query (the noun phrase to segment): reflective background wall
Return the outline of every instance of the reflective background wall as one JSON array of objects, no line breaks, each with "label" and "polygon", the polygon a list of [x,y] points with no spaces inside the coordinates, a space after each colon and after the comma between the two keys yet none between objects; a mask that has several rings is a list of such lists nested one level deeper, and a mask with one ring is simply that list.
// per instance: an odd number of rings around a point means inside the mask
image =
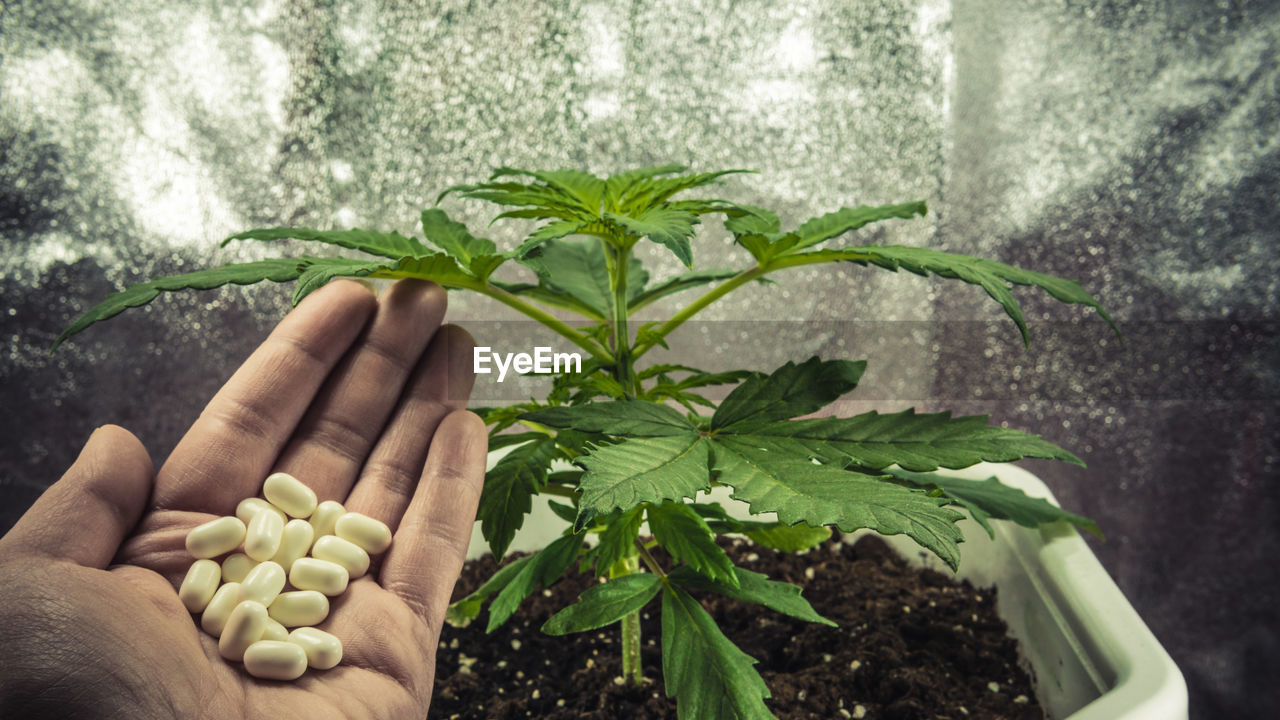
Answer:
[{"label": "reflective background wall", "polygon": [[[853,267],[803,271],[727,300],[672,344],[675,360],[766,369],[804,354],[868,358],[867,390],[837,410],[916,407],[986,413],[1071,448],[1089,469],[1029,462],[1068,506],[1099,521],[1109,536],[1094,549],[1187,675],[1197,717],[1254,717],[1277,705],[1280,524],[1277,460],[1280,134],[1280,14],[1271,2],[986,2],[981,0],[540,2],[198,1],[5,2],[0,15],[0,213],[3,361],[0,365],[0,499],[6,527],[69,464],[92,428],[109,421],[129,427],[161,461],[210,396],[287,308],[287,290],[266,286],[171,296],[86,332],[50,357],[50,340],[79,312],[130,281],[274,253],[260,246],[217,247],[223,236],[257,224],[414,229],[417,213],[448,185],[485,178],[494,166],[583,167],[602,173],[655,162],[758,169],[715,189],[722,198],[777,208],[786,226],[847,204],[928,200],[928,218],[876,226],[862,240],[923,245],[981,255],[1080,280],[1121,322],[1123,345],[1091,314],[1021,291],[1033,337],[1029,350],[980,289]],[[454,294],[450,314],[487,345],[512,337],[515,314],[485,299]],[[708,267],[744,262],[718,223],[709,223],[694,253]],[[476,202],[446,200],[444,209],[480,230],[490,214]],[[640,255],[655,278],[679,270],[663,248],[643,246]],[[516,389],[481,379],[479,399],[519,399]],[[494,225],[491,236],[510,247],[528,225]],[[649,310],[655,318],[679,306],[675,297]]]}]

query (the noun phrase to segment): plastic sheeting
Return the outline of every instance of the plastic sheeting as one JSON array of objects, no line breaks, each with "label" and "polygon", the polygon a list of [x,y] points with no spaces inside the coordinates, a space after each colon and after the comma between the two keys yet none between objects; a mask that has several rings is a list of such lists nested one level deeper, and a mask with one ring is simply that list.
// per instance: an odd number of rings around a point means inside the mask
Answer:
[{"label": "plastic sheeting", "polygon": [[[673,359],[765,369],[807,354],[869,358],[867,389],[840,409],[920,407],[986,413],[1072,448],[1090,469],[1033,464],[1067,506],[1097,519],[1109,535],[1095,550],[1187,675],[1197,716],[1250,716],[1275,700],[1277,569],[1277,301],[1280,158],[1280,18],[1268,3],[892,1],[560,3],[384,2],[115,2],[7,2],[0,11],[0,285],[3,289],[0,480],[6,526],[72,459],[91,428],[110,421],[128,426],[162,459],[211,394],[287,308],[287,292],[273,286],[173,296],[88,331],[50,357],[48,343],[68,321],[109,292],[137,279],[274,254],[262,245],[216,246],[227,234],[259,224],[415,229],[417,215],[445,186],[485,178],[495,166],[582,167],[601,173],[656,162],[761,170],[725,181],[717,196],[777,208],[786,225],[849,204],[928,200],[929,217],[868,228],[867,242],[919,244],[982,255],[1081,280],[1122,322],[1123,346],[1091,315],[1021,290],[1033,344],[1024,350],[1012,326],[977,288],[853,267],[797,270],[715,306],[673,342]],[[450,314],[487,345],[533,331],[495,303],[454,293]],[[713,221],[694,251],[701,266],[742,264],[745,257]],[[444,208],[479,231],[492,213],[479,202],[447,200]],[[666,249],[644,245],[640,255],[655,278],[680,269]],[[513,244],[529,226],[516,221],[490,229],[499,244]],[[513,387],[481,382],[476,395],[487,400],[519,398]],[[653,319],[679,307],[674,297],[645,311]]]}]

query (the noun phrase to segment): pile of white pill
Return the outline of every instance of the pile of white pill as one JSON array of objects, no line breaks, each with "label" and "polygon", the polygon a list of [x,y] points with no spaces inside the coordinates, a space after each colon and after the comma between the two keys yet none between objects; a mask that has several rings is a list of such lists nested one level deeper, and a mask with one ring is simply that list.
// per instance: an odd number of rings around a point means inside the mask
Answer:
[{"label": "pile of white pill", "polygon": [[[186,537],[187,552],[196,557],[177,593],[190,613],[201,613],[200,627],[219,640],[219,653],[227,660],[242,662],[250,674],[263,679],[295,680],[309,667],[322,670],[333,668],[342,659],[342,644],[336,636],[315,627],[328,617],[330,598],[345,592],[349,581],[363,576],[369,568],[370,556],[387,550],[393,537],[384,522],[349,511],[336,501],[317,502],[316,493],[291,475],[276,472],[265,479],[262,498],[247,498],[238,505],[235,516],[222,517],[194,528]],[[221,564],[212,559],[227,553]]]}]

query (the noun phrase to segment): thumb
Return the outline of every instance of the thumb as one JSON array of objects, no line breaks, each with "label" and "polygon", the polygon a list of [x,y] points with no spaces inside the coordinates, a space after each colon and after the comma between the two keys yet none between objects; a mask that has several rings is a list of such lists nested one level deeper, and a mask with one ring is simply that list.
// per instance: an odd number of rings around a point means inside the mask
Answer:
[{"label": "thumb", "polygon": [[0,558],[20,553],[67,560],[90,567],[105,568],[112,560],[125,536],[136,525],[151,491],[154,475],[151,459],[140,441],[129,431],[115,425],[106,425],[94,431],[75,462],[62,478],[47,489],[0,542]]}]

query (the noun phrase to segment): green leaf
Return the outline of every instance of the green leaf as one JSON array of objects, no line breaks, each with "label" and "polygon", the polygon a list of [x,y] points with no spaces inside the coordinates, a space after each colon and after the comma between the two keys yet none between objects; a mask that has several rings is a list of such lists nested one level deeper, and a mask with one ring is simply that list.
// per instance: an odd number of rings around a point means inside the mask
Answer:
[{"label": "green leaf", "polygon": [[445,287],[474,287],[476,283],[475,279],[460,267],[455,260],[444,253],[431,253],[426,256],[414,258],[404,258],[392,266],[386,268],[379,276],[396,277],[410,276],[431,281]]},{"label": "green leaf", "polygon": [[837,211],[814,218],[800,225],[794,232],[797,239],[791,250],[798,250],[815,245],[852,230],[857,229],[871,223],[892,218],[910,219],[915,216],[924,216],[927,212],[926,204],[922,201],[878,206],[861,206],[854,208],[844,207]]},{"label": "green leaf", "polygon": [[764,575],[737,567],[733,567],[736,585],[711,579],[686,567],[678,567],[668,574],[669,581],[689,590],[713,592],[745,602],[760,604],[778,612],[801,620],[835,627],[839,626],[817,613],[806,599],[802,597],[802,588],[790,583],[771,581]]},{"label": "green leaf", "polygon": [[486,475],[477,513],[484,538],[488,541],[495,558],[503,558],[514,536],[532,507],[532,498],[544,484],[551,463],[557,456],[555,438],[543,436],[516,448],[502,457]]},{"label": "green leaf", "polygon": [[1102,532],[1094,521],[1065,511],[1042,498],[1032,498],[1020,489],[1003,484],[995,476],[982,480],[973,480],[936,475],[892,471],[891,475],[928,489],[939,489],[949,498],[968,511],[971,515],[987,532],[989,536],[994,537],[994,531],[988,522],[989,518],[1008,520],[1025,527],[1036,528],[1041,525],[1061,521],[1069,522],[1100,537]]},{"label": "green leaf", "polygon": [[633,216],[610,213],[605,213],[605,217],[626,229],[628,233],[640,237],[647,237],[651,240],[667,247],[683,262],[686,267],[691,267],[693,262],[689,239],[694,233],[694,226],[699,222],[698,215],[688,212],[658,207],[645,210]]},{"label": "green leaf", "polygon": [[536,178],[560,193],[566,200],[585,212],[595,214],[600,212],[605,186],[605,181],[588,172],[572,169],[564,169],[552,171],[529,171],[506,167],[501,167],[491,176],[491,180],[504,176],[521,175]]},{"label": "green leaf", "polygon": [[663,175],[667,175],[688,170],[687,166],[675,164],[661,164],[624,172],[610,177],[606,181],[604,207],[605,211],[620,212],[622,198],[634,191],[637,185],[647,180]]},{"label": "green leaf", "polygon": [[730,269],[707,269],[705,270],[693,271],[669,278],[632,296],[629,303],[629,311],[633,312],[663,297],[707,284],[728,279],[737,275],[738,271]]},{"label": "green leaf", "polygon": [[494,599],[489,608],[489,621],[485,632],[490,633],[506,622],[524,599],[539,587],[545,587],[553,583],[572,565],[580,550],[582,542],[580,536],[571,534],[559,538],[528,560],[501,590]]},{"label": "green leaf", "polygon": [[570,428],[584,432],[639,437],[687,436],[697,431],[679,412],[665,405],[641,400],[618,400],[584,405],[549,407],[522,415],[521,419],[557,428]]},{"label": "green leaf", "polygon": [[1076,456],[1040,438],[1018,430],[989,425],[987,415],[952,417],[949,411],[932,414],[916,414],[912,408],[898,413],[882,414],[873,411],[849,418],[821,418],[781,422],[750,428],[748,434],[759,437],[786,438],[799,442],[811,456],[827,461],[853,465],[870,470],[879,470],[895,464],[912,471],[931,471],[943,467],[955,469],[967,467],[980,462],[1010,462],[1024,458],[1054,459],[1084,465]]},{"label": "green leaf", "polygon": [[738,583],[733,571],[733,564],[724,551],[715,543],[714,536],[704,520],[695,512],[682,504],[668,501],[650,506],[648,510],[649,527],[658,543],[676,559],[685,563],[696,571],[713,580],[718,580],[734,586]]},{"label": "green leaf", "polygon": [[[573,242],[552,240],[531,251],[520,262],[533,270],[538,276],[543,286],[550,292],[572,297],[593,310],[602,317],[612,317],[613,298],[604,250],[599,241]],[[635,297],[648,281],[648,275],[640,260],[633,255],[628,256],[628,298]]]},{"label": "green leaf", "polygon": [[634,612],[638,611],[652,599],[663,585],[657,576],[646,573],[637,573],[617,578],[591,587],[581,594],[576,603],[556,613],[541,628],[544,633],[551,635],[560,635],[591,630],[609,625]]},{"label": "green leaf", "polygon": [[662,595],[662,635],[663,679],[667,696],[676,698],[678,720],[732,719],[737,720],[777,720],[762,700],[770,696],[769,690],[753,666],[756,661],[738,648],[721,632],[713,618],[685,590],[669,585]]},{"label": "green leaf", "polygon": [[533,558],[533,556],[526,556],[512,561],[498,570],[479,588],[463,598],[449,605],[445,619],[452,627],[467,627],[478,615],[486,599],[508,586],[512,581]]},{"label": "green leaf", "polygon": [[431,253],[418,239],[403,236],[396,232],[387,232],[357,229],[322,231],[306,228],[275,227],[251,230],[230,236],[222,242],[221,247],[233,241],[246,239],[264,241],[291,239],[321,242],[398,260],[404,257],[422,257]]},{"label": "green leaf", "polygon": [[181,275],[161,278],[128,286],[125,290],[108,295],[104,300],[84,313],[59,334],[50,349],[51,354],[67,339],[96,323],[110,318],[130,308],[142,306],[152,301],[162,293],[190,289],[204,290],[216,288],[228,284],[246,285],[268,280],[274,282],[284,282],[297,279],[303,272],[302,267],[306,261],[302,259],[276,258],[252,262],[226,265]]},{"label": "green leaf", "polygon": [[[558,191],[545,185],[527,184],[512,182],[489,182],[476,184],[453,186],[442,192],[436,199],[437,204],[449,194],[456,193],[461,197],[484,200],[495,204],[535,209],[543,214],[539,217],[559,217],[565,219],[574,219],[587,220],[589,215]],[[517,213],[503,213],[507,216],[517,216]],[[531,216],[526,214],[520,214],[521,218]]]},{"label": "green leaf", "polygon": [[308,258],[303,258],[302,269],[292,297],[292,303],[295,307],[307,296],[337,277],[365,277],[388,267],[382,261],[364,261],[341,257]]},{"label": "green leaf", "polygon": [[780,220],[774,212],[765,208],[740,204],[730,213],[730,217],[725,222],[725,228],[736,236],[747,235],[767,235],[780,232]]},{"label": "green leaf", "polygon": [[528,236],[516,249],[513,253],[514,257],[522,259],[529,255],[534,249],[548,242],[572,235],[588,227],[593,222],[576,219],[557,220],[541,226]]},{"label": "green leaf", "polygon": [[1019,329],[1025,345],[1029,345],[1029,333],[1019,306],[1011,291],[1011,285],[1038,286],[1060,302],[1084,305],[1094,309],[1109,325],[1119,338],[1119,332],[1112,318],[1095,298],[1083,290],[1079,283],[1045,274],[1013,267],[997,261],[943,252],[926,248],[899,246],[863,246],[805,253],[802,257],[816,257],[847,260],[861,265],[874,265],[895,271],[901,268],[922,276],[933,274],[943,278],[956,279],[981,287],[1000,304]]},{"label": "green leaf", "polygon": [[426,239],[439,247],[479,278],[486,278],[507,258],[498,252],[496,246],[490,239],[473,237],[463,224],[449,219],[446,213],[438,209],[423,210],[421,216],[422,226]]},{"label": "green leaf", "polygon": [[620,207],[628,214],[634,214],[634,211],[659,207],[669,198],[682,191],[713,183],[724,175],[743,173],[752,173],[756,171],[738,169],[700,173],[670,178],[651,177],[635,183],[620,201]]},{"label": "green leaf", "polygon": [[732,497],[748,503],[753,514],[774,511],[785,524],[834,525],[847,532],[866,527],[885,535],[906,534],[922,546],[936,554],[954,569],[958,566],[959,554],[957,543],[963,539],[955,524],[963,515],[943,506],[946,500],[871,476],[809,461],[804,450],[781,441],[769,448],[761,448],[754,438],[741,438],[726,434],[716,437],[712,456],[718,481],[735,488]]},{"label": "green leaf", "polygon": [[712,429],[728,429],[736,431],[748,425],[769,422],[811,413],[825,406],[855,388],[865,369],[865,361],[854,362],[842,360],[824,361],[815,356],[798,365],[788,362],[767,376],[754,376],[745,380],[727,396],[713,416],[711,423]]},{"label": "green leaf", "polygon": [[801,523],[796,525],[777,524],[770,527],[747,531],[746,536],[753,541],[765,547],[786,552],[796,552],[814,547],[830,538],[831,533],[830,528],[824,526],[814,527]]},{"label": "green leaf", "polygon": [[578,458],[577,462],[586,469],[579,486],[583,493],[580,504],[584,511],[603,514],[615,508],[628,509],[640,503],[691,498],[709,486],[707,442],[694,431],[683,435],[627,439],[620,443],[596,448],[588,455]]},{"label": "green leaf", "polygon": [[524,432],[520,433],[511,433],[495,435],[491,435],[489,439],[488,448],[489,452],[513,445],[526,443],[532,440],[538,440],[547,437],[545,433],[537,432]]},{"label": "green leaf", "polygon": [[638,506],[624,512],[616,513],[598,537],[595,573],[597,577],[608,574],[611,568],[619,561],[635,555],[637,551],[634,543],[644,519],[643,507]]},{"label": "green leaf", "polygon": [[569,523],[575,522],[577,515],[577,510],[573,506],[549,500],[547,500],[547,506],[556,516]]}]

